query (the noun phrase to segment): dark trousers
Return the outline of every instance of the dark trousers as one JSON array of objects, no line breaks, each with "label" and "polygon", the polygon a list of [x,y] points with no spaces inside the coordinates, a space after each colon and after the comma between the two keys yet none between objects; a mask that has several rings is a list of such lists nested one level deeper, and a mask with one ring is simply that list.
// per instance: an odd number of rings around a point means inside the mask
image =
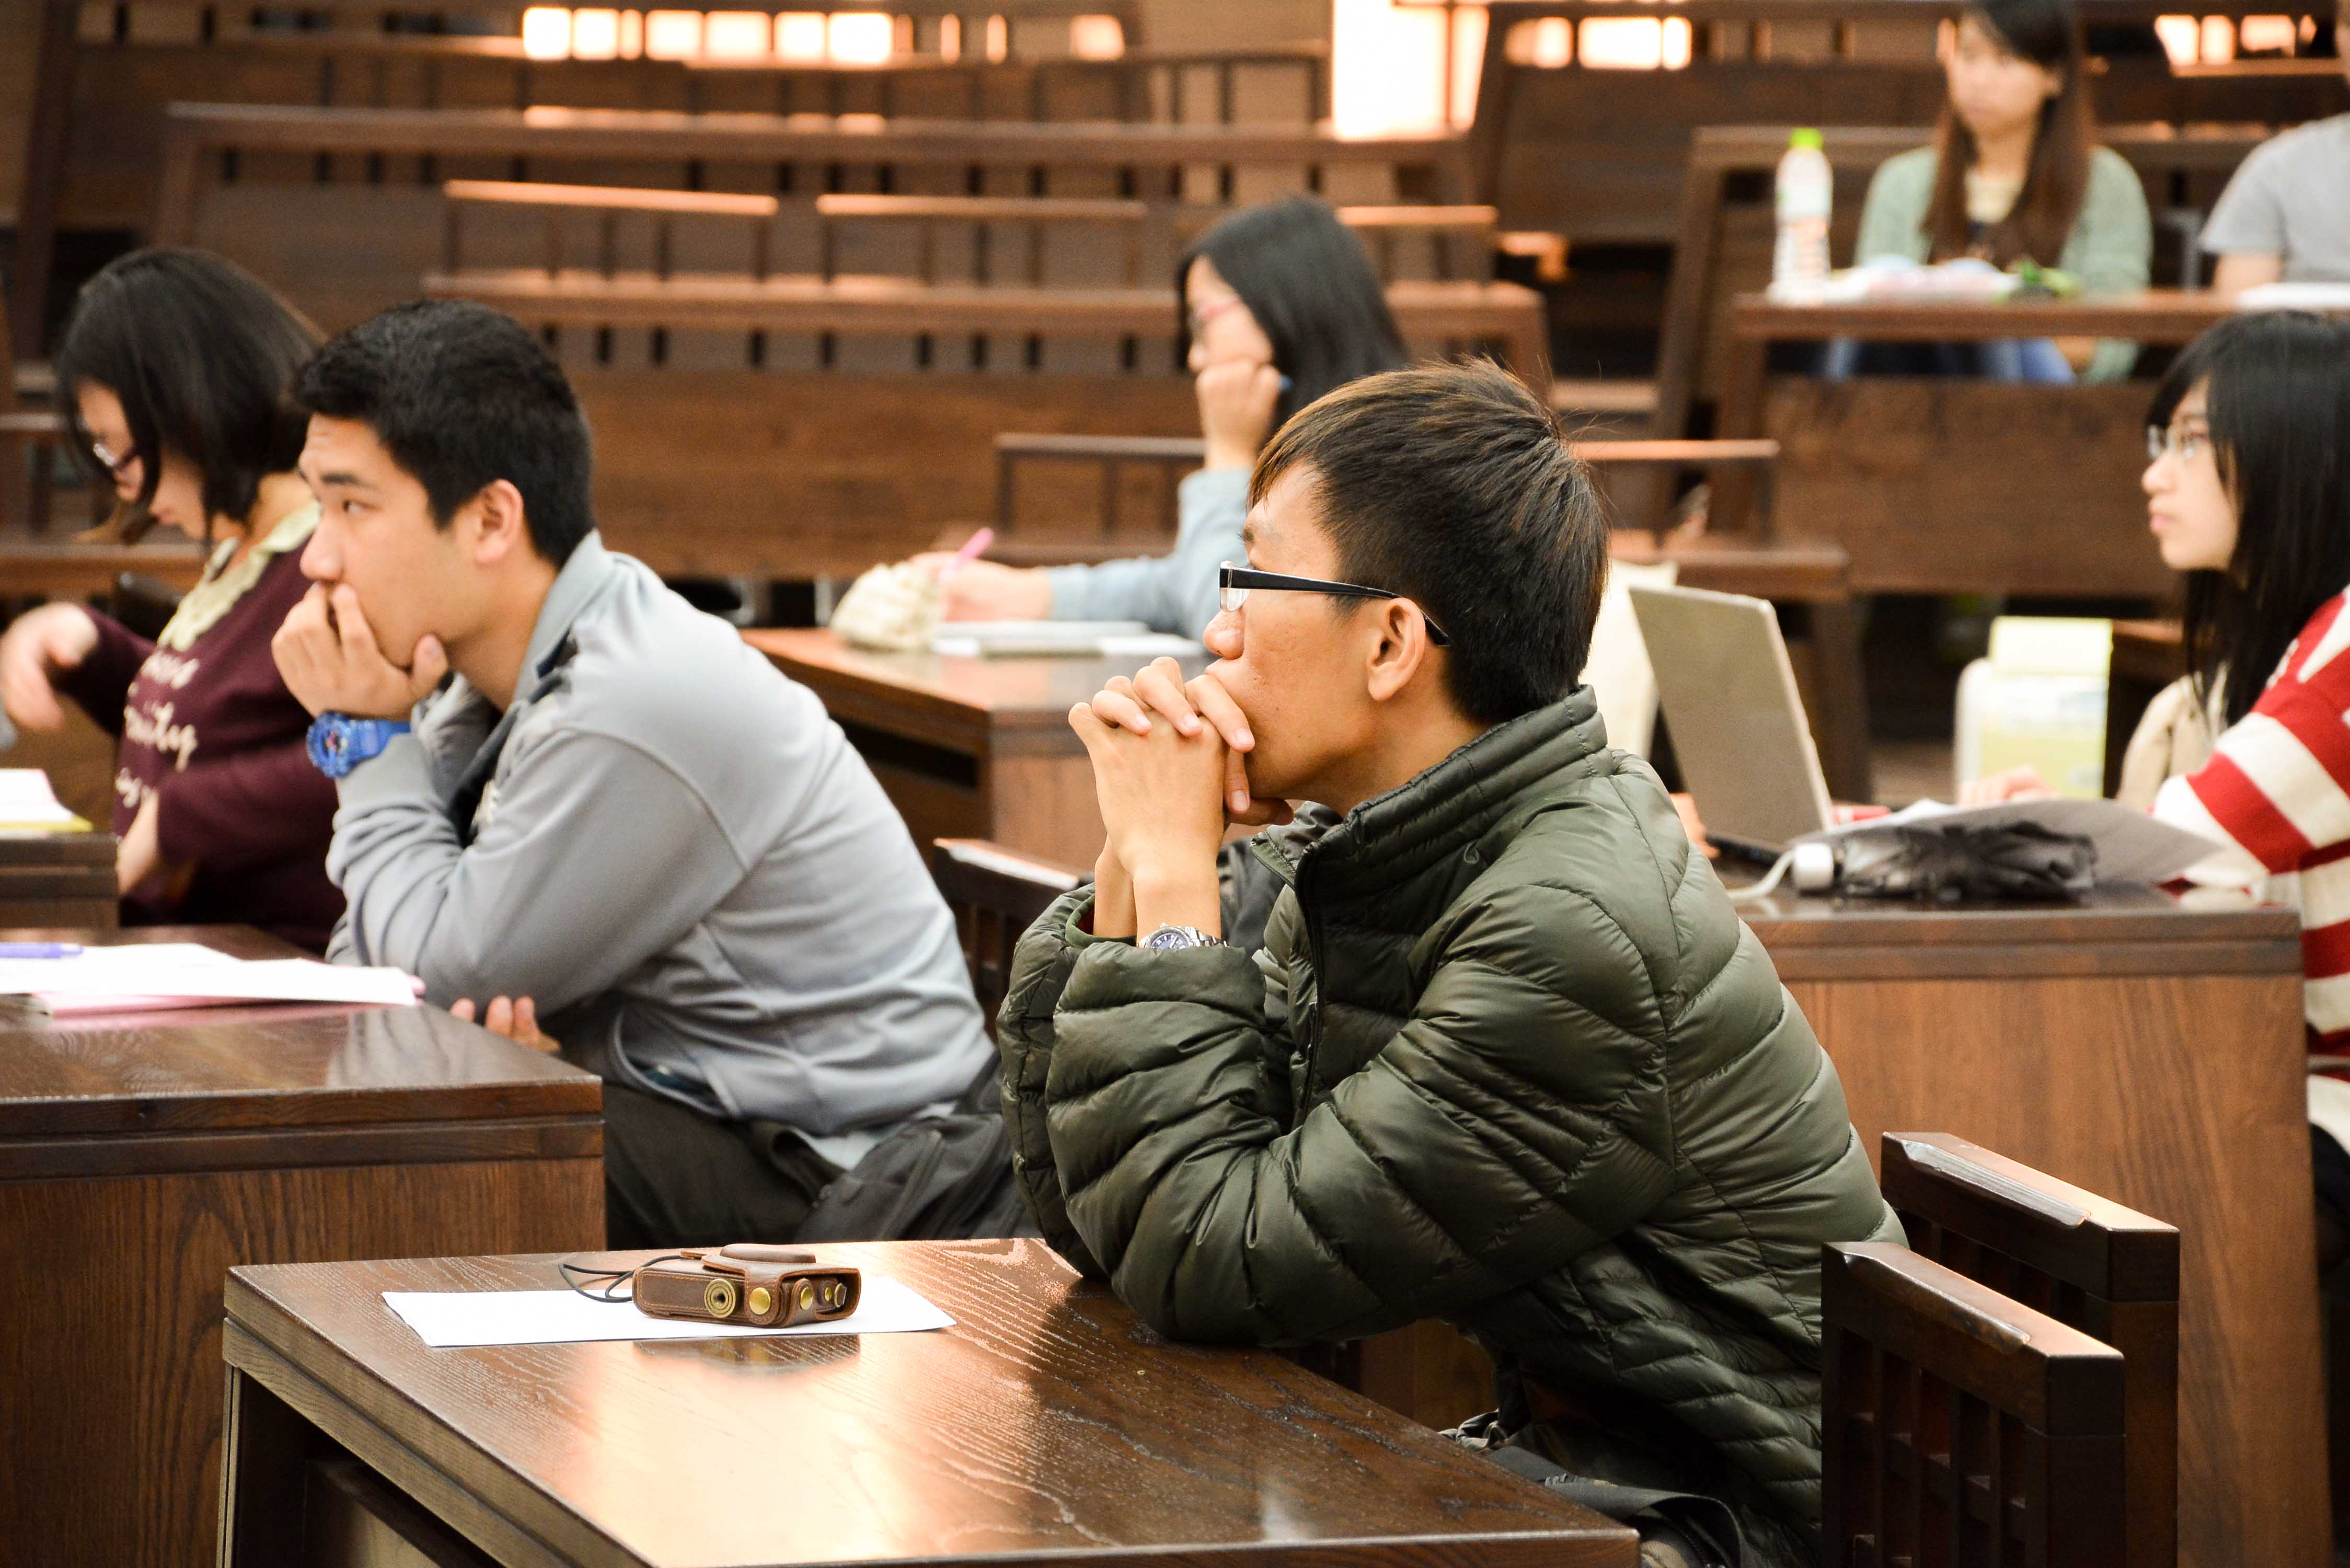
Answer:
[{"label": "dark trousers", "polygon": [[607,1246],[614,1250],[793,1241],[820,1193],[841,1173],[789,1128],[774,1123],[736,1123],[707,1116],[674,1101],[608,1081],[604,1084]]},{"label": "dark trousers", "polygon": [[614,1251],[793,1241],[824,1189],[843,1173],[787,1127],[769,1122],[735,1122],[700,1112],[681,1103],[615,1082],[602,1047],[566,1046],[564,1059],[602,1078],[607,1246]]}]

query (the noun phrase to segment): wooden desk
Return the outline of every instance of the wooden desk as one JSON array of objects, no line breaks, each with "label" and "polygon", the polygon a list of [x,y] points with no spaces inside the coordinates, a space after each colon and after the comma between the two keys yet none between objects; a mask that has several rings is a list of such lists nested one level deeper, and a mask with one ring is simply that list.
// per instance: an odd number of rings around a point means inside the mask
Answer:
[{"label": "wooden desk", "polygon": [[[1877,300],[1830,305],[1783,305],[1752,294],[1734,301],[1721,422],[1725,438],[1769,435],[1783,442],[1773,514],[1796,519],[1849,551],[1856,592],[1982,592],[2169,597],[2177,582],[2147,539],[2139,476],[2146,462],[2142,434],[2149,392],[2143,384],[2027,385],[1950,378],[1786,379],[1773,388],[1766,420],[1764,368],[1770,343],[1846,337],[1877,342],[1971,341],[2051,337],[2107,337],[2160,345],[2184,344],[2234,312],[2228,303],[2205,292],[2150,290],[2126,296],[2012,302]],[[1716,486],[1713,525],[1734,530],[1748,525],[1743,487]]]},{"label": "wooden desk", "polygon": [[1951,911],[1808,898],[1774,899],[1747,916],[1842,1075],[1856,1130],[1873,1159],[1885,1130],[1946,1130],[2175,1225],[2182,1231],[2179,1340],[2179,1563],[2196,1568],[2254,1563],[2310,1568],[2331,1562],[2306,1121],[2299,921],[2290,910],[2202,909],[2152,888],[2111,888],[2076,909]]},{"label": "wooden desk", "polygon": [[746,631],[745,641],[769,657],[784,673],[814,691],[867,761],[924,849],[935,837],[980,837],[1064,864],[1090,867],[1099,856],[1104,834],[1086,753],[1066,722],[1069,709],[1092,696],[1111,675],[1132,675],[1139,661],[1087,658],[987,659],[868,653],[848,648],[827,629]]},{"label": "wooden desk", "polygon": [[[595,1078],[431,1009],[300,1006],[194,1010],[0,1027],[0,1298],[9,1303],[0,1367],[9,1414],[10,1462],[0,1468],[0,1532],[12,1560],[40,1564],[208,1563],[219,1496],[218,1334],[224,1272],[240,1262],[599,1245],[603,1237],[600,1085]],[[247,956],[292,956],[295,950],[254,930],[153,928],[112,939],[124,942],[202,940]]]},{"label": "wooden desk", "polygon": [[[493,1258],[241,1268],[230,1275],[224,1343],[232,1428],[222,1564],[280,1564],[301,1552],[305,1488],[383,1532],[391,1521],[434,1562],[526,1564],[1310,1563],[1328,1568],[1595,1568],[1635,1563],[1632,1534],[1269,1353],[1171,1345],[1035,1241],[829,1247],[825,1253],[905,1281],[956,1317],[956,1327],[928,1334],[429,1350],[380,1301],[382,1290],[546,1289],[559,1283],[549,1259]],[[350,1489],[342,1471],[318,1469],[353,1457],[372,1468]]]},{"label": "wooden desk", "polygon": [[95,832],[68,833],[0,832],[0,927],[75,927],[111,932],[119,926],[119,902],[115,875],[117,840],[109,834]]},{"label": "wooden desk", "polygon": [[[2078,908],[1942,909],[1889,902],[1775,897],[1746,915],[1838,1070],[1859,1137],[1874,1161],[1884,1131],[1948,1131],[2175,1225],[2182,1231],[2179,1338],[2179,1563],[2189,1568],[2259,1563],[2315,1568],[2331,1562],[2306,1112],[2298,919],[2287,909],[2198,909],[2153,888],[2107,888]],[[1489,1407],[1488,1373],[1457,1335],[1422,1331],[1364,1344],[1362,1386],[1433,1424]]]}]

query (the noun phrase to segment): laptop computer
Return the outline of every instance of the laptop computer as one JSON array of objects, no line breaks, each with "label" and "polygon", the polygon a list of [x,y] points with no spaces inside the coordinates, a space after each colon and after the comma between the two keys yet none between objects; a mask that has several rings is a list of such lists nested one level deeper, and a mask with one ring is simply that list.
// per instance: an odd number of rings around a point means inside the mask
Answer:
[{"label": "laptop computer", "polygon": [[1833,806],[1773,605],[1762,599],[1685,587],[1633,586],[1629,592],[1654,673],[1674,757],[1712,841],[1765,857],[1776,857],[1795,839],[1834,826]]}]

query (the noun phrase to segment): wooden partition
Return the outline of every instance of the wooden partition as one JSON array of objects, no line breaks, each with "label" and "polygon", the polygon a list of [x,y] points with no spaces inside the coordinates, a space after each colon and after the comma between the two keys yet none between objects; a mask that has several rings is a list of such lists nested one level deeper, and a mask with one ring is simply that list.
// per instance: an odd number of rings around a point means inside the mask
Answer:
[{"label": "wooden partition", "polygon": [[[1636,0],[1493,0],[1489,15],[1472,132],[1479,196],[1498,205],[1506,227],[1561,232],[1575,242],[1669,243],[1679,232],[1672,192],[1702,127],[1775,121],[1814,124],[1826,110],[1844,122],[1929,129],[1944,100],[1943,74],[1935,56],[1939,24],[1960,6],[1929,0],[1684,0],[1664,14]],[[2174,71],[2150,33],[2159,0],[2089,0],[2079,8],[2099,39],[2137,43],[2140,52],[2109,54],[2095,62],[2094,103],[2102,122],[2299,121],[2350,108],[2338,72],[2267,70],[2265,60]],[[1547,69],[1529,60],[1532,26],[1656,20],[1664,15],[1690,28],[1690,58],[1676,69],[1620,69],[1571,61]],[[2283,5],[2233,0],[2197,10],[2199,16],[2286,14],[2330,23],[2331,6],[2311,0]]]}]

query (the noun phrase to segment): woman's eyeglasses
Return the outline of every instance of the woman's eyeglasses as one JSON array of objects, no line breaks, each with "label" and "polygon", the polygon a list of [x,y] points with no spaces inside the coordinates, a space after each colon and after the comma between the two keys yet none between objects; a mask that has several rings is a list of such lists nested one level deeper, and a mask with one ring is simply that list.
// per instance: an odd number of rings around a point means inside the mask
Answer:
[{"label": "woman's eyeglasses", "polygon": [[94,441],[90,443],[90,453],[112,476],[119,483],[129,483],[127,472],[139,461],[136,452],[118,458],[105,442]]},{"label": "woman's eyeglasses", "polygon": [[[1314,592],[1336,597],[1374,599],[1401,599],[1409,597],[1396,592],[1359,585],[1265,572],[1236,566],[1228,561],[1221,564],[1219,574],[1220,605],[1224,612],[1238,612],[1253,590]],[[1431,643],[1441,648],[1451,639],[1423,608],[1422,617]]]},{"label": "woman's eyeglasses", "polygon": [[2210,449],[2209,431],[2184,428],[2173,429],[2149,425],[2146,431],[2147,455],[2150,462],[2158,462],[2167,455],[2175,455],[2182,461],[2191,461]]}]

